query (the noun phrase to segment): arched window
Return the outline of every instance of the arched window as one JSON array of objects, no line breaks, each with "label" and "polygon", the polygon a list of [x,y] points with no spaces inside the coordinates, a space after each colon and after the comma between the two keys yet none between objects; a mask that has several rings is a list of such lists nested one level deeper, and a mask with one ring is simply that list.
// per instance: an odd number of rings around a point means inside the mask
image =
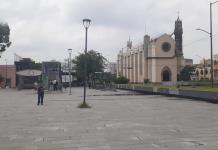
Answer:
[{"label": "arched window", "polygon": [[205,74],[207,75],[208,74],[208,70],[206,68],[205,70]]},{"label": "arched window", "polygon": [[196,74],[198,77],[199,75],[199,71],[197,69]]},{"label": "arched window", "polygon": [[171,71],[167,66],[163,68],[162,71],[162,81],[171,81]]},{"label": "arched window", "polygon": [[202,76],[204,73],[202,69],[200,73],[201,73]]}]

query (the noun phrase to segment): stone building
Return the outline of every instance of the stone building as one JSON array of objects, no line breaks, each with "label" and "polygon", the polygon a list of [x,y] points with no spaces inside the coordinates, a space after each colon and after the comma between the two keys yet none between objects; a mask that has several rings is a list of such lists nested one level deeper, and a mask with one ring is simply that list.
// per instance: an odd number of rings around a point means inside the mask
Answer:
[{"label": "stone building", "polygon": [[[195,70],[196,80],[211,80],[212,75],[211,72],[212,72],[211,67],[211,59],[205,59],[201,60],[200,64],[197,64]],[[218,54],[214,54],[216,55],[213,55],[213,70],[214,76],[213,76],[215,81],[217,81],[218,79]]]},{"label": "stone building", "polygon": [[132,47],[132,42],[129,40],[127,43],[127,47],[125,53],[122,49],[118,55],[118,59],[117,62],[118,66],[117,71],[117,76],[122,76],[126,77],[133,83],[142,83],[145,81],[149,81],[155,83],[159,83],[167,81],[177,81],[177,77],[179,76],[180,72],[184,65],[183,49],[182,44],[182,37],[183,31],[182,26],[182,22],[179,18],[175,22],[174,39],[172,34],[164,34],[156,38],[151,39],[149,35],[145,35],[143,44],[136,47]]}]

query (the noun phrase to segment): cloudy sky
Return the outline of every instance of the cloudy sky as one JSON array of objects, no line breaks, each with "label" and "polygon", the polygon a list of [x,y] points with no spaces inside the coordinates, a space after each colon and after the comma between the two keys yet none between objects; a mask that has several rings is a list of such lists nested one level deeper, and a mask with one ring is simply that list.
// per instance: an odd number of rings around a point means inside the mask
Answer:
[{"label": "cloudy sky", "polygon": [[[88,49],[93,49],[98,51],[110,61],[116,61],[117,54],[122,48],[126,46],[126,42],[130,36],[134,46],[142,43],[144,33],[148,33],[151,37],[155,37],[163,33],[172,33],[174,29],[174,21],[178,18],[178,13],[183,22],[184,54],[185,57],[194,59],[194,62],[198,62],[202,57],[210,58],[210,40],[208,35],[203,32],[194,30],[198,27],[209,31],[209,0],[0,0],[0,22],[7,22],[11,29],[11,37],[12,45],[3,55],[0,61],[0,64],[4,64],[6,58],[9,64],[14,62],[14,53],[24,57],[30,57],[38,62],[42,61],[55,60],[63,61],[68,55],[67,48],[73,48],[73,57],[83,52],[84,48],[85,31],[82,22],[83,17],[92,19],[88,34]],[[218,53],[218,3],[213,5],[213,22],[214,44],[214,53]]]}]

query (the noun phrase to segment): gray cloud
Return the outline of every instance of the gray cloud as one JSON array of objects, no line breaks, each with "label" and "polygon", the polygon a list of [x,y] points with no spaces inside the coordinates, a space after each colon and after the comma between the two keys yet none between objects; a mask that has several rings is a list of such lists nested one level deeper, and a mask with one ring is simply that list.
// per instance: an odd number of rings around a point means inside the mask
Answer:
[{"label": "gray cloud", "polygon": [[[115,61],[117,54],[122,47],[125,47],[127,41],[130,35],[134,45],[142,42],[143,35],[145,34],[145,23],[146,25],[146,33],[154,37],[163,33],[172,33],[174,29],[174,22],[177,18],[177,12],[180,11],[180,17],[183,21],[184,35],[184,49],[185,57],[194,58],[196,63],[200,58],[195,55],[209,58],[209,39],[207,34],[194,30],[199,27],[209,30],[209,1],[201,0],[191,0],[187,1],[181,0],[142,0],[138,1],[130,0],[121,0],[117,1],[113,0],[56,0],[1,0],[0,11],[0,22],[8,22],[11,29],[11,34],[12,46],[3,54],[3,58],[7,58],[12,64],[13,60],[13,53],[19,54],[25,57],[31,57],[37,61],[56,59],[61,60],[68,56],[67,49],[72,47],[73,51],[73,55],[83,52],[84,46],[84,28],[82,24],[82,19],[87,17],[93,20],[89,29],[88,48],[100,51],[103,55],[111,61]],[[213,6],[214,34],[218,33],[217,24],[218,26],[218,4]],[[214,53],[218,53],[218,45],[216,34],[214,37]],[[202,38],[207,39],[196,42]],[[5,62],[1,58],[0,63]]]}]

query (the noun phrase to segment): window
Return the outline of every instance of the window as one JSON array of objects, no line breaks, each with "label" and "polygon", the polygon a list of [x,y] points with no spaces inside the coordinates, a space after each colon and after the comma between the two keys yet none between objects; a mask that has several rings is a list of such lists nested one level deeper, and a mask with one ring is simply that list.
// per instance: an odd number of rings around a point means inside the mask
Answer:
[{"label": "window", "polygon": [[203,70],[202,69],[200,73],[201,73],[202,76],[203,74]]},{"label": "window", "polygon": [[164,52],[168,52],[171,48],[171,47],[170,43],[166,42],[165,41],[162,45],[162,49]]}]

